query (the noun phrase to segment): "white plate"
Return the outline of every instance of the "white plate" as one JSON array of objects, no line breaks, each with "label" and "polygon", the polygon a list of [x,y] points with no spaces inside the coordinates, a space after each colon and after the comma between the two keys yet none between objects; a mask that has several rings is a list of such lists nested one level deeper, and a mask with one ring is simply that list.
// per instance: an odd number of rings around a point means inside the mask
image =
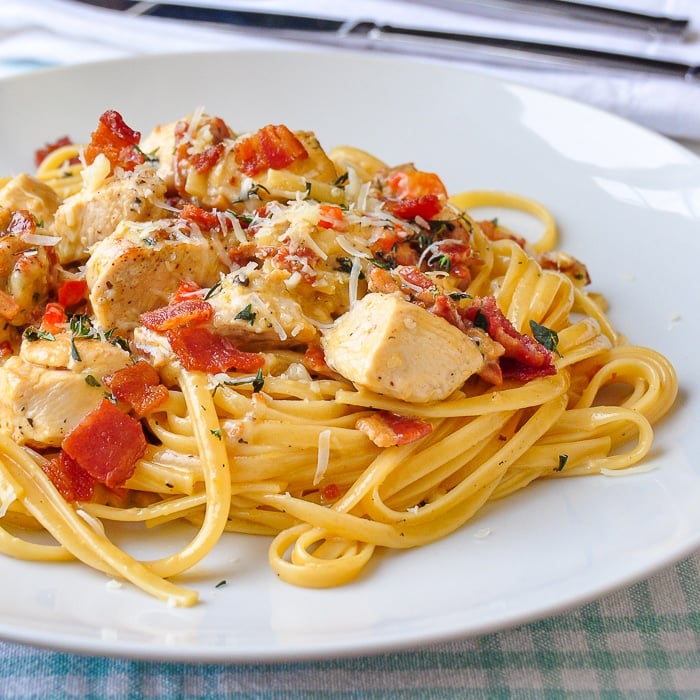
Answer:
[{"label": "white plate", "polygon": [[[0,559],[5,594],[0,597],[0,637],[84,653],[188,661],[270,661],[380,652],[496,630],[560,612],[651,574],[700,547],[700,371],[695,349],[700,339],[697,305],[700,300],[700,161],[686,150],[654,134],[593,109],[529,89],[476,76],[456,68],[370,56],[305,54],[284,52],[154,57],[31,74],[1,82],[0,174],[31,170],[33,149],[64,134],[86,140],[104,109],[116,108],[130,125],[146,133],[154,124],[183,116],[201,104],[241,131],[276,122],[316,131],[324,147],[348,143],[362,147],[395,164],[413,160],[422,169],[440,172],[452,192],[474,187],[513,190],[548,204],[562,227],[562,246],[588,263],[594,287],[608,295],[613,320],[634,342],[651,345],[671,357],[680,375],[681,393],[675,414],[659,428],[649,473],[618,478],[590,477],[535,485],[487,509],[473,523],[441,542],[418,550],[379,556],[360,581],[336,590],[302,590],[279,582],[266,564],[266,539],[229,536],[186,581],[200,590],[202,603],[193,609],[172,609],[127,586],[112,591],[103,576],[78,565],[45,565]],[[152,553],[172,540],[154,532],[151,543],[130,543],[136,553]]]}]

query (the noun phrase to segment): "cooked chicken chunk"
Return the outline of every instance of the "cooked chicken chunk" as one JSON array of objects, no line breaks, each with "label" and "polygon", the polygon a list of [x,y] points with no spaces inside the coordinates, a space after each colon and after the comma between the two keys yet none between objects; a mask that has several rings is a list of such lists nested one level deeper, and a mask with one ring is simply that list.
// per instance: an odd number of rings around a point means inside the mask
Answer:
[{"label": "cooked chicken chunk", "polygon": [[171,219],[151,225],[141,224],[126,221],[119,225],[113,234],[96,244],[86,265],[85,274],[90,293],[90,301],[97,324],[104,329],[115,328],[121,333],[131,330],[138,324],[139,315],[145,311],[167,304],[169,297],[183,280],[191,280],[203,287],[209,287],[217,282],[221,273],[230,271],[219,253],[220,240],[213,234],[207,237],[199,236],[188,237]]},{"label": "cooked chicken chunk", "polygon": [[265,273],[258,269],[242,269],[223,278],[218,289],[208,300],[214,309],[213,328],[216,332],[234,338],[241,348],[252,349],[307,344],[317,337],[317,329],[305,317],[300,305],[290,293],[285,284],[290,275],[280,269]]},{"label": "cooked chicken chunk", "polygon": [[55,336],[55,340],[23,341],[19,355],[10,357],[0,368],[0,429],[20,444],[39,446],[59,446],[63,438],[82,418],[85,414],[97,406],[104,397],[105,389],[101,385],[102,377],[130,364],[129,354],[113,344],[96,339],[75,338],[74,343],[80,359],[75,359],[68,333]]},{"label": "cooked chicken chunk", "polygon": [[60,203],[60,198],[51,187],[24,173],[23,173],[13,178],[0,189],[0,208],[5,208],[11,210],[25,210],[32,213],[40,229],[48,229],[52,225],[55,213]]},{"label": "cooked chicken chunk", "polygon": [[60,262],[64,264],[86,259],[91,246],[110,235],[122,220],[142,222],[162,218],[169,213],[163,208],[166,186],[150,165],[143,165],[130,172],[121,171],[118,175],[108,177],[96,187],[86,187],[63,202],[56,212],[53,233],[62,238],[56,247]]},{"label": "cooked chicken chunk", "polygon": [[0,316],[16,326],[36,322],[51,291],[55,284],[57,274],[54,263],[55,258],[52,247],[37,244],[34,239],[43,237],[43,232],[35,227],[35,219],[25,210],[11,210],[0,207]]},{"label": "cooked chicken chunk", "polygon": [[340,374],[361,387],[407,402],[421,403],[445,399],[461,386],[467,378],[482,369],[483,359],[477,345],[462,332],[447,322],[397,295],[370,293],[358,302],[323,334],[322,343],[328,365]]}]

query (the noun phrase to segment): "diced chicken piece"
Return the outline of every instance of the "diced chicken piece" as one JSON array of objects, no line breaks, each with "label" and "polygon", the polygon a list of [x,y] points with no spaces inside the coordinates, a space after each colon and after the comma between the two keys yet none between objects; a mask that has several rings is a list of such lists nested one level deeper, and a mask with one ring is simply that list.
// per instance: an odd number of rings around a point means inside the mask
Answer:
[{"label": "diced chicken piece", "polygon": [[112,235],[96,244],[86,265],[85,276],[90,292],[90,301],[97,324],[104,329],[114,328],[122,334],[136,328],[140,313],[165,305],[182,280],[191,280],[203,287],[210,287],[218,281],[221,273],[228,272],[229,268],[220,255],[215,234],[208,238],[201,236],[187,237],[170,219],[150,225],[123,222]]},{"label": "diced chicken piece", "polygon": [[129,353],[114,345],[98,339],[75,338],[74,343],[81,360],[73,356],[70,335],[61,333],[55,340],[23,341],[19,355],[11,356],[0,368],[0,429],[19,443],[36,447],[59,446],[63,438],[85,415],[103,400],[105,392],[101,377],[129,365]]},{"label": "diced chicken piece", "polygon": [[317,338],[317,328],[305,318],[302,308],[284,284],[290,274],[279,269],[266,273],[258,269],[244,269],[223,277],[219,288],[207,299],[214,309],[212,324],[214,332],[231,337],[243,349],[263,349],[270,347],[305,345]]},{"label": "diced chicken piece", "polygon": [[[0,207],[0,316],[16,326],[36,322],[43,312],[43,306],[56,282],[57,272],[54,265],[55,257],[52,247],[37,244],[34,239],[43,237],[43,232],[37,236],[35,232],[34,219],[24,210],[14,211]],[[29,226],[28,230],[23,230],[25,224]]]},{"label": "diced chicken piece", "polygon": [[444,320],[397,295],[370,293],[357,302],[349,311],[337,319],[333,326],[322,335],[322,344],[328,365],[340,374],[359,386],[406,402],[419,403],[442,400],[449,396],[472,375],[479,372],[483,365],[483,358],[476,344],[462,332]]},{"label": "diced chicken piece", "polygon": [[53,222],[55,213],[61,202],[60,198],[51,187],[29,175],[23,173],[11,179],[0,191],[0,207],[12,210],[26,210],[32,213],[41,229],[49,229]]},{"label": "diced chicken piece", "polygon": [[63,202],[56,212],[53,229],[53,233],[62,239],[56,247],[60,262],[64,264],[87,259],[91,246],[110,235],[123,220],[141,222],[162,218],[168,213],[163,207],[166,190],[165,184],[150,165],[143,165],[130,172],[121,171],[118,175],[108,177],[96,187],[86,187]]},{"label": "diced chicken piece", "polygon": [[140,146],[141,151],[157,161],[156,174],[165,184],[169,192],[174,190],[174,164],[175,142],[175,127],[178,122],[171,122],[166,124],[158,125],[141,141]]}]

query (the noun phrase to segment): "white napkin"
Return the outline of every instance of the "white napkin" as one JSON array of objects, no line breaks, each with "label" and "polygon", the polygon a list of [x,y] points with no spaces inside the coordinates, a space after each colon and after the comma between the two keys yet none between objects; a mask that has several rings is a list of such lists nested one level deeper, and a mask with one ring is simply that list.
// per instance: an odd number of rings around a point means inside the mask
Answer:
[{"label": "white napkin", "polygon": [[[0,76],[43,66],[61,65],[141,54],[214,49],[246,49],[257,48],[333,50],[294,42],[283,42],[248,31],[238,32],[216,27],[118,13],[67,0],[3,0],[0,4]],[[173,0],[177,3],[275,11],[349,19],[371,19],[378,22],[554,42],[565,42],[612,51],[633,52],[647,56],[700,64],[700,2],[696,0],[610,0],[605,4],[692,19],[691,31],[685,40],[634,34],[605,27],[582,30],[551,21],[523,22],[476,13],[453,12],[419,0],[320,0],[253,0],[245,3],[234,0]],[[672,137],[700,140],[700,77],[697,81],[640,73],[496,64],[467,58],[458,62],[471,70],[478,70],[578,99],[618,114]]]}]

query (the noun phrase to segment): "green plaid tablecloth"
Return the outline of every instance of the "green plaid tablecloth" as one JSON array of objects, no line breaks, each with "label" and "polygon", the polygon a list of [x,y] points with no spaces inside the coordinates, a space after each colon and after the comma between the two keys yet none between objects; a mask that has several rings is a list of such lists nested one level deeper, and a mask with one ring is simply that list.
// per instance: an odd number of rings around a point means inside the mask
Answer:
[{"label": "green plaid tablecloth", "polygon": [[43,698],[179,698],[213,700],[227,698],[488,698],[700,698],[700,553],[641,582],[565,614],[497,633],[409,651],[323,661],[265,664],[202,664],[158,663],[80,656],[0,642],[0,698]]}]

